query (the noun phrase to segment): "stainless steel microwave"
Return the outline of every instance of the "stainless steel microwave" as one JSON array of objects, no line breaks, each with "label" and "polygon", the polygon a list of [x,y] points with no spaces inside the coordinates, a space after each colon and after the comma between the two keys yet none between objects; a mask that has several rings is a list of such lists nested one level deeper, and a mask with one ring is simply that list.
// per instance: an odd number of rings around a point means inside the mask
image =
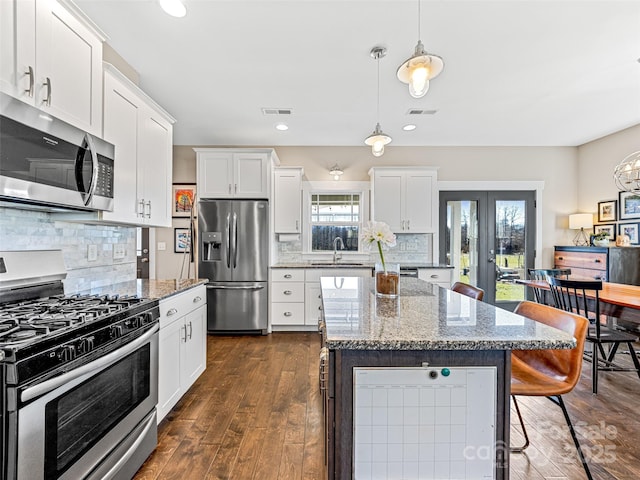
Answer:
[{"label": "stainless steel microwave", "polygon": [[114,158],[114,146],[73,126],[3,93],[0,93],[0,200],[44,206],[85,210],[113,210]]}]

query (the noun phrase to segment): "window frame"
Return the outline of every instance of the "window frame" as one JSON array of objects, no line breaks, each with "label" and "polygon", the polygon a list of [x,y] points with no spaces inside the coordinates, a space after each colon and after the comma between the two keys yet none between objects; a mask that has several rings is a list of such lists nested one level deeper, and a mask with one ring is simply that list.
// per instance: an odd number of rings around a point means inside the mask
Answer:
[{"label": "window frame", "polygon": [[[303,181],[303,217],[302,221],[303,225],[302,236],[302,253],[315,256],[326,256],[334,254],[330,251],[312,251],[311,221],[312,215],[312,203],[311,199],[313,194],[358,194],[360,198],[360,218],[358,224],[359,232],[369,219],[370,186],[370,182],[340,181]],[[369,253],[363,250],[359,241],[358,251],[348,252],[344,253],[352,255]]]}]

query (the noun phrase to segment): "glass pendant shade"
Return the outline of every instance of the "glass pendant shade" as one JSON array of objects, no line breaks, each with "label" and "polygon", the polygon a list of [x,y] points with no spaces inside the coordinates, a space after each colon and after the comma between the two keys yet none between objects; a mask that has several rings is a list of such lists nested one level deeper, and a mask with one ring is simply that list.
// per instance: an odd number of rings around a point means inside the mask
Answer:
[{"label": "glass pendant shade", "polygon": [[159,4],[164,11],[171,16],[180,18],[186,16],[186,8],[184,4],[183,4],[181,0],[159,0]]},{"label": "glass pendant shade", "polygon": [[415,98],[421,98],[426,94],[429,88],[429,81],[439,75],[443,69],[444,65],[443,59],[439,56],[425,52],[422,42],[419,40],[413,56],[404,62],[397,70],[397,77],[400,81],[409,85],[409,91],[411,96]]},{"label": "glass pendant shade", "polygon": [[365,139],[365,144],[372,147],[372,154],[377,157],[384,155],[384,146],[388,144],[392,141],[391,137],[382,132],[381,128],[378,122],[374,131],[370,136]]}]

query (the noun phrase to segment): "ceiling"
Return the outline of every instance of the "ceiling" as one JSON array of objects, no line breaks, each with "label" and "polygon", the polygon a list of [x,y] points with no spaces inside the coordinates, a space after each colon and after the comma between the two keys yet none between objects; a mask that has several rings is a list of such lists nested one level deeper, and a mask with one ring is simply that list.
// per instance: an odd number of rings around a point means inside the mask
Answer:
[{"label": "ceiling", "polygon": [[[175,145],[273,146],[361,146],[377,122],[377,62],[368,55],[372,47],[380,44],[389,50],[380,62],[380,122],[383,130],[393,138],[392,146],[575,146],[640,123],[640,0],[531,0],[422,0],[420,18],[417,1],[388,0],[384,1],[298,0],[294,1],[186,0],[187,15],[180,19],[166,15],[155,0],[78,0],[74,2],[107,34],[109,44],[139,73],[140,87],[177,119],[174,132]],[[418,20],[425,49],[444,58],[443,74],[431,81],[431,88],[423,99],[413,99],[396,77],[396,68],[412,54],[418,39]],[[292,115],[263,115],[262,108],[292,108]],[[433,115],[407,115],[410,109],[435,110]],[[283,133],[273,127],[282,121],[291,127]],[[418,127],[412,132],[404,132],[401,127],[411,122]]]}]

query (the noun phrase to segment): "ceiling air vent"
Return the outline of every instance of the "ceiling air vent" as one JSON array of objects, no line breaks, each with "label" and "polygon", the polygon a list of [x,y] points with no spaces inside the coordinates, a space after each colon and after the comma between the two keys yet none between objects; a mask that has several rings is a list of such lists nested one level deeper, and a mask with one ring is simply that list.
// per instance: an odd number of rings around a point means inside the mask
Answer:
[{"label": "ceiling air vent", "polygon": [[410,109],[407,111],[407,115],[433,115],[437,113],[437,110],[414,109],[413,109]]},{"label": "ceiling air vent", "polygon": [[288,108],[262,108],[262,113],[265,115],[292,115],[292,109]]}]

